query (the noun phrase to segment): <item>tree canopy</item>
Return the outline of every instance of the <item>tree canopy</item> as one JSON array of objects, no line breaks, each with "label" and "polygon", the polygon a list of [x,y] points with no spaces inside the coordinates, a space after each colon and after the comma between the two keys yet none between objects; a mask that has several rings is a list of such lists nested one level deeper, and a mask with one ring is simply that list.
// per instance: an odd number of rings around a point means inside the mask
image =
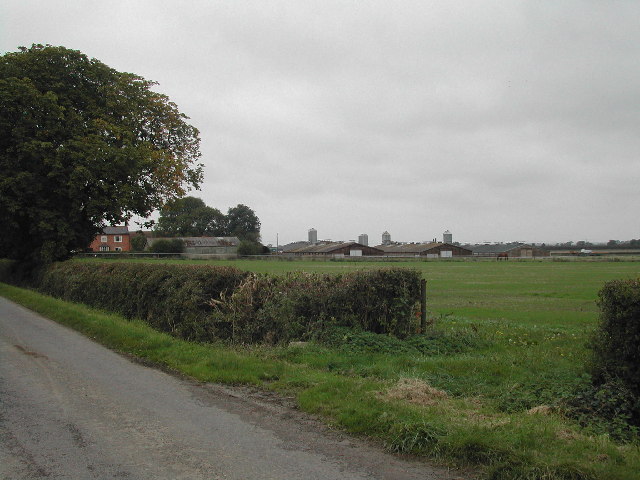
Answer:
[{"label": "tree canopy", "polygon": [[203,200],[192,196],[188,196],[183,198],[177,199],[168,203],[161,209],[156,231],[160,235],[173,237],[174,236],[224,236],[226,233],[226,218],[218,209],[206,206]]},{"label": "tree canopy", "polygon": [[3,254],[16,259],[44,262],[66,258],[73,250],[84,249],[104,225],[124,222],[133,215],[145,217],[166,203],[184,195],[189,187],[197,188],[202,180],[202,165],[197,163],[200,156],[198,130],[186,122],[187,118],[168,97],[150,90],[156,83],[131,73],[119,72],[80,52],[62,47],[35,45],[0,56],[0,223],[3,227],[0,245]]},{"label": "tree canopy", "polygon": [[160,211],[160,216],[155,230],[158,235],[171,237],[184,236],[236,236],[242,240],[253,242],[258,242],[260,238],[260,221],[254,211],[249,207],[242,204],[229,208],[226,215],[222,214],[219,209],[207,206],[204,201],[199,198],[188,196],[167,203]]},{"label": "tree canopy", "polygon": [[229,208],[227,214],[227,230],[230,236],[236,236],[242,240],[247,240],[257,242],[260,240],[260,221],[252,209],[247,206],[239,203],[236,207]]}]

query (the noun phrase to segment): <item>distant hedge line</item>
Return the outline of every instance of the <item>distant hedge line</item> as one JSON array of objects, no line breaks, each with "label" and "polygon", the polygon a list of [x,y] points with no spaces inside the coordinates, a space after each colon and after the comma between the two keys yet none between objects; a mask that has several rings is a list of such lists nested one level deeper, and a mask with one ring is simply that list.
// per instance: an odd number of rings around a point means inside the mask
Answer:
[{"label": "distant hedge line", "polygon": [[[208,341],[223,339],[243,343],[275,343],[313,338],[329,326],[346,326],[377,333],[386,333],[402,337],[415,333],[420,293],[420,273],[416,270],[400,268],[359,271],[336,275],[293,273],[282,276],[258,275],[231,267],[188,265],[145,264],[120,262],[108,263],[63,262],[51,265],[29,279],[30,286],[46,294],[118,313],[128,318],[140,318],[155,328],[189,340]],[[3,281],[16,280],[5,264],[0,270]]]}]

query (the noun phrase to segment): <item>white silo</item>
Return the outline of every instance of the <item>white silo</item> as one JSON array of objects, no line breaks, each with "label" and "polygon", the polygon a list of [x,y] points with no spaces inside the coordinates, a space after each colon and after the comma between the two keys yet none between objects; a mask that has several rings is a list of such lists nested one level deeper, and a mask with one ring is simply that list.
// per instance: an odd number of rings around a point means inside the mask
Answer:
[{"label": "white silo", "polygon": [[317,232],[315,228],[312,228],[308,230],[308,241],[312,244],[316,244],[318,243],[317,236]]},{"label": "white silo", "polygon": [[389,232],[388,231],[384,231],[382,235],[382,243],[383,245],[387,245],[391,244],[391,236]]},{"label": "white silo", "polygon": [[448,230],[446,230],[443,234],[443,243],[446,243],[451,244],[452,242],[452,233]]},{"label": "white silo", "polygon": [[366,234],[360,234],[358,237],[358,243],[365,246],[368,246],[368,235]]}]

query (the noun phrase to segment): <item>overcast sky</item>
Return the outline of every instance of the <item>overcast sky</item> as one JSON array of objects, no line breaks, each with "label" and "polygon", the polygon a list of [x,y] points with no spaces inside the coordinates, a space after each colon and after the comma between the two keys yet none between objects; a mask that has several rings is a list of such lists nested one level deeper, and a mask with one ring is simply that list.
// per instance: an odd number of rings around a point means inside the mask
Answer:
[{"label": "overcast sky", "polygon": [[183,1],[3,0],[0,6],[0,53],[37,43],[59,45],[78,50],[118,70],[132,72],[159,83],[156,90],[168,95],[201,133],[205,177],[201,190],[191,193],[224,212],[240,202],[253,208],[262,222],[262,242],[274,244],[306,239],[308,228],[316,227],[320,239],[349,240],[367,232],[370,245],[379,244],[386,229],[396,241],[440,240],[448,228],[457,242],[509,241],[544,242],[640,238],[640,1],[425,1],[305,1]]}]

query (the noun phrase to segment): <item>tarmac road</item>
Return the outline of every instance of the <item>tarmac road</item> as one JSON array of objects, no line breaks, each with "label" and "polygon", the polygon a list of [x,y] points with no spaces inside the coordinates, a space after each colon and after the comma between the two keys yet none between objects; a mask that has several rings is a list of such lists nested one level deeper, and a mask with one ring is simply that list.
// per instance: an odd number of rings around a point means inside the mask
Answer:
[{"label": "tarmac road", "polygon": [[401,480],[458,478],[445,470],[392,456],[367,443],[330,430],[272,396],[248,389],[198,384],[140,364],[100,346],[87,338],[0,297],[0,479],[145,479],[314,480],[388,479]]}]

